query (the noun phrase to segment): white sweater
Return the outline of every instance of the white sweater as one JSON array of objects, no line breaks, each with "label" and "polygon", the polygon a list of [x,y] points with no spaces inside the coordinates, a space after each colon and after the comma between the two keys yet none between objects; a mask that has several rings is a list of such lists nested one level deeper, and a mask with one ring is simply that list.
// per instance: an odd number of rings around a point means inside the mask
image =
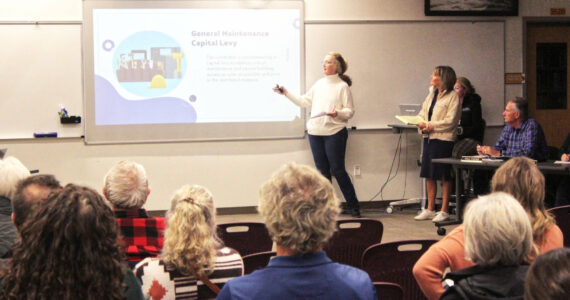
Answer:
[{"label": "white sweater", "polygon": [[288,92],[286,95],[292,102],[302,107],[307,107],[311,106],[311,117],[323,113],[331,113],[335,108],[338,115],[334,118],[325,115],[320,117],[310,118],[307,122],[308,133],[312,135],[322,135],[320,136],[333,135],[346,127],[348,121],[354,114],[354,105],[350,89],[347,83],[342,80],[337,74],[326,76],[318,80],[305,95],[299,96]]}]

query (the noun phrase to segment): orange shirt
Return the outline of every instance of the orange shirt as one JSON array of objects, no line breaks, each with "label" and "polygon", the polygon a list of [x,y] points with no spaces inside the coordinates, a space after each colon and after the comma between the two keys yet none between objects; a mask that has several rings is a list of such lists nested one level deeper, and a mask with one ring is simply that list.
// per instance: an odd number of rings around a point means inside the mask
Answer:
[{"label": "orange shirt", "polygon": [[[465,258],[464,245],[465,243],[462,224],[452,231],[444,238],[430,247],[416,263],[413,269],[413,273],[416,280],[421,289],[428,299],[438,299],[444,290],[441,283],[441,280],[447,268],[454,271],[473,266],[474,264]],[[540,253],[544,253],[554,249],[563,248],[563,236],[561,230],[557,225],[553,225],[546,232],[543,243],[540,247]]]}]

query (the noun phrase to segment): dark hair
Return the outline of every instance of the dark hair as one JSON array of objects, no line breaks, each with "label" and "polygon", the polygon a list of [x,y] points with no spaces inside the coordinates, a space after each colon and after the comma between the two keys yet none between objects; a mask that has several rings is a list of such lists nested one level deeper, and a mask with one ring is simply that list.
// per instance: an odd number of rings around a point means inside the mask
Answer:
[{"label": "dark hair", "polygon": [[519,97],[515,97],[515,98],[509,101],[510,102],[511,102],[515,105],[515,109],[519,112],[521,120],[526,120],[528,117],[528,102],[525,98]]},{"label": "dark hair", "polygon": [[348,67],[348,65],[346,61],[339,52],[331,52],[327,55],[334,57],[337,63],[337,74],[338,72],[340,78],[344,81],[350,86],[352,85],[352,81],[350,77],[349,76],[344,74],[346,71]]},{"label": "dark hair", "polygon": [[570,298],[570,248],[562,248],[550,251],[537,257],[533,264],[529,268],[525,282],[525,292],[524,299],[535,300],[549,299],[556,300],[565,300]]},{"label": "dark hair", "polygon": [[47,174],[41,174],[39,175],[33,175],[19,181],[17,186],[15,195],[12,201],[14,220],[17,227],[19,227],[23,224],[27,217],[31,212],[33,208],[37,203],[46,199],[48,195],[44,193],[37,195],[31,195],[25,192],[27,188],[33,185],[36,185],[47,190],[51,190],[53,192],[57,191],[60,187],[60,183],[53,175]]},{"label": "dark hair", "polygon": [[14,246],[11,266],[2,282],[2,292],[0,299],[56,299],[60,300],[75,299],[100,299],[103,294],[105,299],[124,299],[123,277],[126,271],[123,267],[124,253],[118,243],[118,225],[111,208],[99,194],[90,188],[69,184],[60,193],[52,193],[46,201],[40,202],[29,218],[20,227],[20,239]]},{"label": "dark hair", "polygon": [[452,91],[457,80],[455,71],[451,67],[447,66],[438,66],[434,69],[436,69],[438,75],[441,79],[441,83],[442,91],[439,92],[441,92],[445,91],[448,92]]}]

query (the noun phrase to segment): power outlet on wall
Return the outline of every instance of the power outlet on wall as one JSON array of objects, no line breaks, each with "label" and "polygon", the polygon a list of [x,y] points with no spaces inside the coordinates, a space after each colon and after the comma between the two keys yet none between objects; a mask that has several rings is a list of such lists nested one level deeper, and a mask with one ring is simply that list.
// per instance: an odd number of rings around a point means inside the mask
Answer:
[{"label": "power outlet on wall", "polygon": [[354,165],[353,170],[353,175],[356,176],[361,176],[361,169],[360,165]]}]

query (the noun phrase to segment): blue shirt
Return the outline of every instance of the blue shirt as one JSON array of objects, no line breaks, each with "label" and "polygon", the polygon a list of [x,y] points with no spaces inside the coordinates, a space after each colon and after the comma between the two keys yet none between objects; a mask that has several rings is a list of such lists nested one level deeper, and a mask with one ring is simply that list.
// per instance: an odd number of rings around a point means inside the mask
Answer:
[{"label": "blue shirt", "polygon": [[501,156],[507,156],[512,157],[525,156],[540,161],[548,160],[548,149],[543,131],[540,125],[533,119],[529,118],[521,123],[519,127],[515,128],[510,125],[505,125],[502,133],[495,145],[494,149],[501,151]]},{"label": "blue shirt", "polygon": [[231,299],[371,299],[377,299],[375,289],[367,273],[359,269],[349,266],[332,262],[323,251],[310,254],[293,256],[278,256],[271,259],[267,267],[242,277],[235,278],[226,283],[217,298],[218,300]]}]

